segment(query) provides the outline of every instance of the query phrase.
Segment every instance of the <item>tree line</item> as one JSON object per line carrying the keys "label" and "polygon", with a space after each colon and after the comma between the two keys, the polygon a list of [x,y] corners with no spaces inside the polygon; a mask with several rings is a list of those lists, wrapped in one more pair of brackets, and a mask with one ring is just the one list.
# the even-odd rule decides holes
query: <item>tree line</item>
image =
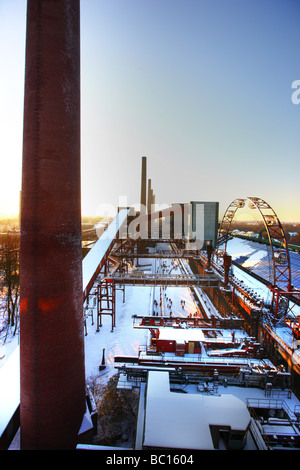
{"label": "tree line", "polygon": [[20,239],[19,233],[14,230],[10,230],[1,236],[0,245],[0,327],[1,333],[4,333],[4,342],[5,342],[10,331],[14,336],[17,332],[19,323],[19,305],[20,283],[19,265]]}

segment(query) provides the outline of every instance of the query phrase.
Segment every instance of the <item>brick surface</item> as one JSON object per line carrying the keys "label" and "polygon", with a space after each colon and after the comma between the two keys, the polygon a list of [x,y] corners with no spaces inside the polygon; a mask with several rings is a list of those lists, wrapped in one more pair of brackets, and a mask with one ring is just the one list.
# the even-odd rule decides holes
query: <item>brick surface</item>
{"label": "brick surface", "polygon": [[79,0],[28,0],[27,17],[23,155],[22,184],[20,273],[21,277],[20,352],[21,364],[21,448],[26,449],[66,449],[74,447],[85,408],[84,344],[82,306],[81,216],[80,207],[80,55]]}

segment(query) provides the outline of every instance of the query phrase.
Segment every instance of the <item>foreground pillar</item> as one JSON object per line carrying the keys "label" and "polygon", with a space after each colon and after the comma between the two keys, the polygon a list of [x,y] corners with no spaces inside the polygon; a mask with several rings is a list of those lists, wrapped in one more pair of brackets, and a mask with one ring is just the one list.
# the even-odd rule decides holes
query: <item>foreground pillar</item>
{"label": "foreground pillar", "polygon": [[21,449],[70,449],[75,447],[85,408],[84,334],[83,329],[80,187],[80,23],[79,0],[27,0],[27,13],[26,54],[21,212],[20,293],[20,336],[21,392],[20,414],[21,426]]}

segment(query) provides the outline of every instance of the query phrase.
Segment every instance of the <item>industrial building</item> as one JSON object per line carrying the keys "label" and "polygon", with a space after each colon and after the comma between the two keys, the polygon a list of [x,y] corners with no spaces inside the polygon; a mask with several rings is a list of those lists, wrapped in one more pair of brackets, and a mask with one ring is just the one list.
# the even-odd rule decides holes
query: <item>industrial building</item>
{"label": "industrial building", "polygon": [[[28,1],[25,89],[20,269],[21,273],[20,324],[20,345],[0,373],[6,377],[2,392],[0,440],[2,449],[9,448],[19,431],[21,449],[104,449],[92,443],[97,413],[86,386],[87,366],[92,348],[110,349],[109,363],[118,377],[118,390],[136,388],[140,395],[135,435],[130,450],[187,449],[198,450],[243,449],[263,450],[300,448],[300,400],[300,362],[298,358],[300,286],[295,285],[289,247],[281,222],[270,205],[259,197],[241,197],[230,203],[219,225],[219,203],[215,201],[182,201],[161,209],[153,189],[153,181],[147,174],[147,158],[142,156],[140,212],[123,206],[83,259],[81,248],[80,175],[80,62],[79,1],[43,2]],[[237,212],[247,207],[259,214],[266,230],[271,256],[272,280],[267,279],[236,262],[230,253],[231,225]],[[134,350],[127,354],[112,348],[113,334],[129,343],[132,332],[140,335]],[[109,367],[104,352],[99,374]],[[101,334],[108,318],[111,335]],[[131,330],[121,331],[125,320],[131,322]]]}
{"label": "industrial building", "polygon": [[[212,217],[207,219],[211,235],[217,229],[218,239],[215,247],[210,237],[200,250],[192,249],[188,238],[165,239],[160,229],[154,238],[128,238],[128,226],[141,215],[123,207],[87,253],[82,262],[82,279],[81,302],[84,314],[86,365],[92,353],[88,343],[94,344],[93,331],[99,334],[97,344],[103,347],[103,357],[99,368],[100,374],[108,368],[107,355],[114,360],[110,366],[118,376],[118,390],[137,389],[139,394],[139,407],[134,440],[129,445],[132,450],[186,449],[201,450],[236,449],[258,450],[299,448],[300,442],[299,420],[300,402],[297,397],[299,382],[299,362],[293,345],[299,336],[299,323],[297,293],[294,287],[284,315],[277,297],[282,291],[274,292],[274,286],[250,271],[233,263],[229,255],[224,256],[224,225],[212,227],[211,220],[215,220],[216,204],[212,204]],[[78,449],[104,449],[92,444],[97,414],[90,396],[85,393],[85,408],[76,445]],[[131,335],[141,331],[138,349],[128,355],[110,348],[111,337],[101,332],[108,327],[107,318],[110,324],[109,330],[130,347]],[[8,434],[19,427],[19,401],[16,395],[13,408],[8,411],[7,426],[2,435],[2,441],[10,442],[13,436]],[[152,219],[160,224],[164,215],[164,223],[174,224],[173,214],[169,211]],[[18,353],[12,355],[11,366],[19,373]],[[260,285],[269,291],[269,297],[263,298]],[[127,327],[123,330],[124,313],[127,318]],[[281,273],[287,267],[280,264]],[[127,295],[133,300],[128,304]],[[120,308],[124,312],[120,318]]]}

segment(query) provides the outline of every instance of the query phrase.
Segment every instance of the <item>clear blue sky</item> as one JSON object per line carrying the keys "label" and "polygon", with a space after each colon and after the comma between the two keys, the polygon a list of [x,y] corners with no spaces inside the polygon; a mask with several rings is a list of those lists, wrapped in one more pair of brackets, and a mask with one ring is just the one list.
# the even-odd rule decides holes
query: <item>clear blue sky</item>
{"label": "clear blue sky", "polygon": [[[82,211],[84,215],[97,215],[102,204],[117,204],[120,196],[126,196],[129,204],[139,203],[141,159],[142,155],[148,156],[148,172],[158,203],[187,202],[191,200],[220,201],[220,217],[234,198],[248,196],[258,196],[269,202],[281,220],[300,220],[300,106],[292,103],[292,82],[300,79],[300,0],[81,0],[82,167]],[[17,210],[21,178],[26,0],[0,0],[0,50],[1,64],[0,87],[0,142],[1,162],[0,212]]]}

